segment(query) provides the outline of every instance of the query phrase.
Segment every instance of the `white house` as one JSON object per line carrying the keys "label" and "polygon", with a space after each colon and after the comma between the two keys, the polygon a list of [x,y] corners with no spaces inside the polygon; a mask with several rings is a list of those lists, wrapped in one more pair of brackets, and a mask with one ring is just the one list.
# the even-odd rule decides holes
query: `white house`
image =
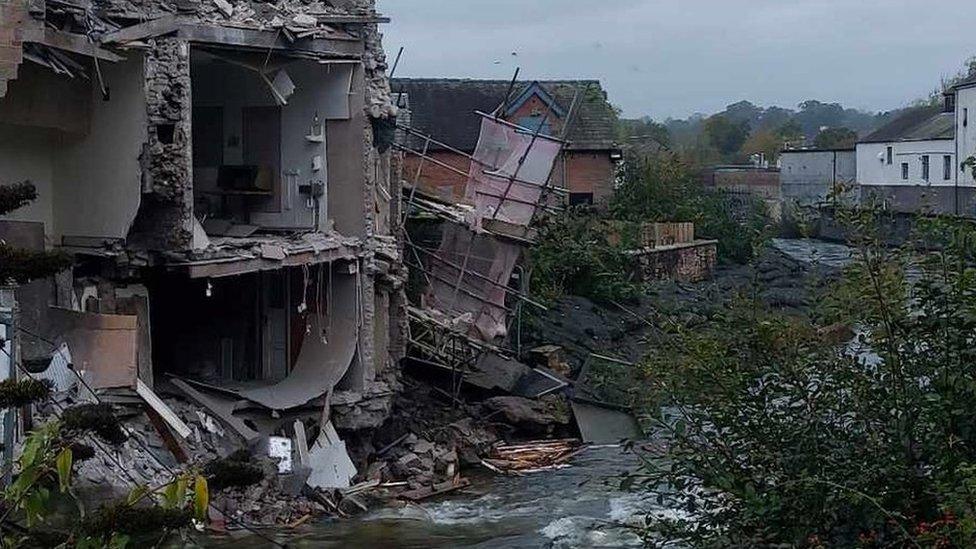
{"label": "white house", "polygon": [[976,212],[976,185],[971,170],[962,166],[965,159],[976,153],[976,132],[969,131],[969,112],[976,113],[976,78],[952,88],[945,93],[943,105],[913,108],[858,142],[856,147],[857,167],[857,180],[860,187],[862,202],[875,198],[884,200],[894,211],[943,213],[975,216]]}

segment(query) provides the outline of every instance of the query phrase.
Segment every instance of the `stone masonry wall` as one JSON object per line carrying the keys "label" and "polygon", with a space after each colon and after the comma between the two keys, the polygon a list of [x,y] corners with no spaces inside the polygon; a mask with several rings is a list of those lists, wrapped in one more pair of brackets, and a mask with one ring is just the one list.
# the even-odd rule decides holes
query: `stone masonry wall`
{"label": "stone masonry wall", "polygon": [[659,248],[640,253],[636,257],[638,265],[638,276],[644,281],[659,280],[673,280],[681,282],[698,282],[711,277],[717,263],[717,247],[714,241],[701,241],[690,245]]}
{"label": "stone masonry wall", "polygon": [[188,42],[173,38],[159,38],[151,42],[145,61],[145,88],[148,128],[148,140],[143,149],[143,191],[142,202],[130,235],[130,244],[158,250],[180,250],[189,248],[192,243],[192,219],[193,213],[191,119],[192,108],[189,47]]}

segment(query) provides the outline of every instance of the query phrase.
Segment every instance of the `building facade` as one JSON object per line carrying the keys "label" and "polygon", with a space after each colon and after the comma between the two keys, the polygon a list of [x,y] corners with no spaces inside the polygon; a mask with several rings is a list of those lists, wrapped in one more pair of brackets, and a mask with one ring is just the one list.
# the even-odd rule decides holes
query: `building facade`
{"label": "building facade", "polygon": [[[476,150],[482,118],[476,112],[489,113],[526,129],[567,141],[554,169],[549,183],[565,190],[567,203],[606,205],[612,195],[616,164],[622,157],[614,135],[615,114],[600,83],[593,80],[520,82],[493,80],[395,79],[391,85],[400,108],[408,110],[410,124],[416,134],[407,134],[405,147],[434,160],[424,160],[420,154],[408,154],[404,162],[405,181],[417,180],[418,188],[452,203],[463,197],[463,186],[470,167],[469,155]],[[440,143],[426,141],[423,135],[430,136]]]}
{"label": "building facade", "polygon": [[857,179],[862,201],[881,201],[894,211],[909,213],[919,212],[971,216],[976,216],[976,185],[971,171],[964,162],[976,152],[976,142],[969,128],[969,113],[976,105],[976,81],[958,85],[945,92],[943,105],[912,108],[898,118],[859,141],[856,146],[857,166]]}
{"label": "building facade", "polygon": [[833,192],[853,191],[857,175],[856,153],[854,149],[789,149],[782,151],[780,158],[780,178],[783,198],[786,202],[801,206],[814,206],[826,202]]}
{"label": "building facade", "polygon": [[[15,246],[65,250],[75,256],[75,267],[55,280],[38,281],[20,289],[25,328],[45,339],[24,338],[26,351],[41,359],[53,352],[50,342],[67,345],[99,389],[130,389],[176,378],[216,389],[217,400],[231,394],[253,405],[252,413],[265,418],[321,403],[327,395],[342,394],[346,414],[332,414],[338,429],[377,426],[392,403],[390,381],[404,349],[405,307],[398,239],[398,162],[391,149],[396,110],[391,98],[377,14],[372,0],[353,0],[338,4],[196,3],[176,7],[166,0],[143,2],[112,0],[77,10],[73,4],[1,0],[0,9],[0,127],[0,183],[32,182],[39,199],[0,221],[0,234]],[[359,403],[373,411],[359,414]]]}

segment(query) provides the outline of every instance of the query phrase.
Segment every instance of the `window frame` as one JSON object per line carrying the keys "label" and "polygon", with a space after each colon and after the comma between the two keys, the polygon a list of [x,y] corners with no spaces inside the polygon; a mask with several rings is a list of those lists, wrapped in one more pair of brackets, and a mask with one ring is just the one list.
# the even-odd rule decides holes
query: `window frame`
{"label": "window frame", "polygon": [[953,161],[951,155],[943,155],[943,180],[948,181],[952,179],[953,169]]}
{"label": "window frame", "polygon": [[908,162],[901,162],[901,179],[906,182],[909,178],[910,167]]}
{"label": "window frame", "polygon": [[922,180],[926,182],[930,181],[931,170],[931,166],[930,155],[921,155],[921,170]]}
{"label": "window frame", "polygon": [[891,146],[887,146],[886,149],[886,164],[888,165],[892,165],[893,163],[893,147]]}

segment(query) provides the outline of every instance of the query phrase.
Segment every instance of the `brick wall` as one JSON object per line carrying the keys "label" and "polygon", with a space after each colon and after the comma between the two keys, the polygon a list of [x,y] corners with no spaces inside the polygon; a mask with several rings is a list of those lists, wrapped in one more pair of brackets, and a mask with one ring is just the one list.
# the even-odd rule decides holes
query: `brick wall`
{"label": "brick wall", "polygon": [[[574,193],[594,193],[594,204],[606,204],[613,192],[613,182],[614,164],[607,152],[592,152],[568,151],[555,163],[552,182],[556,186],[564,186]],[[448,201],[459,201],[464,197],[465,176],[428,160],[423,162],[419,181],[421,190]],[[469,160],[461,155],[444,151],[436,151],[428,154],[437,161],[454,167],[466,174],[469,169]],[[413,182],[421,162],[420,156],[407,154],[403,166],[403,178],[409,185]]]}
{"label": "brick wall", "polygon": [[19,66],[22,61],[22,24],[28,16],[26,0],[0,0],[0,99],[6,94],[8,82],[16,78]]}
{"label": "brick wall", "polygon": [[598,152],[567,151],[565,154],[566,186],[571,193],[593,193],[593,203],[599,205],[607,203],[613,191],[612,186],[614,166],[608,151]]}
{"label": "brick wall", "polygon": [[[419,156],[407,153],[403,162],[402,177],[407,184],[412,186],[417,174],[418,167],[420,167],[419,189],[429,194],[451,202],[457,202],[463,199],[466,180],[466,176],[439,165],[429,160],[422,160]],[[469,173],[470,161],[465,157],[455,153],[444,151],[434,151],[427,154],[436,161],[456,168],[464,174]]]}

